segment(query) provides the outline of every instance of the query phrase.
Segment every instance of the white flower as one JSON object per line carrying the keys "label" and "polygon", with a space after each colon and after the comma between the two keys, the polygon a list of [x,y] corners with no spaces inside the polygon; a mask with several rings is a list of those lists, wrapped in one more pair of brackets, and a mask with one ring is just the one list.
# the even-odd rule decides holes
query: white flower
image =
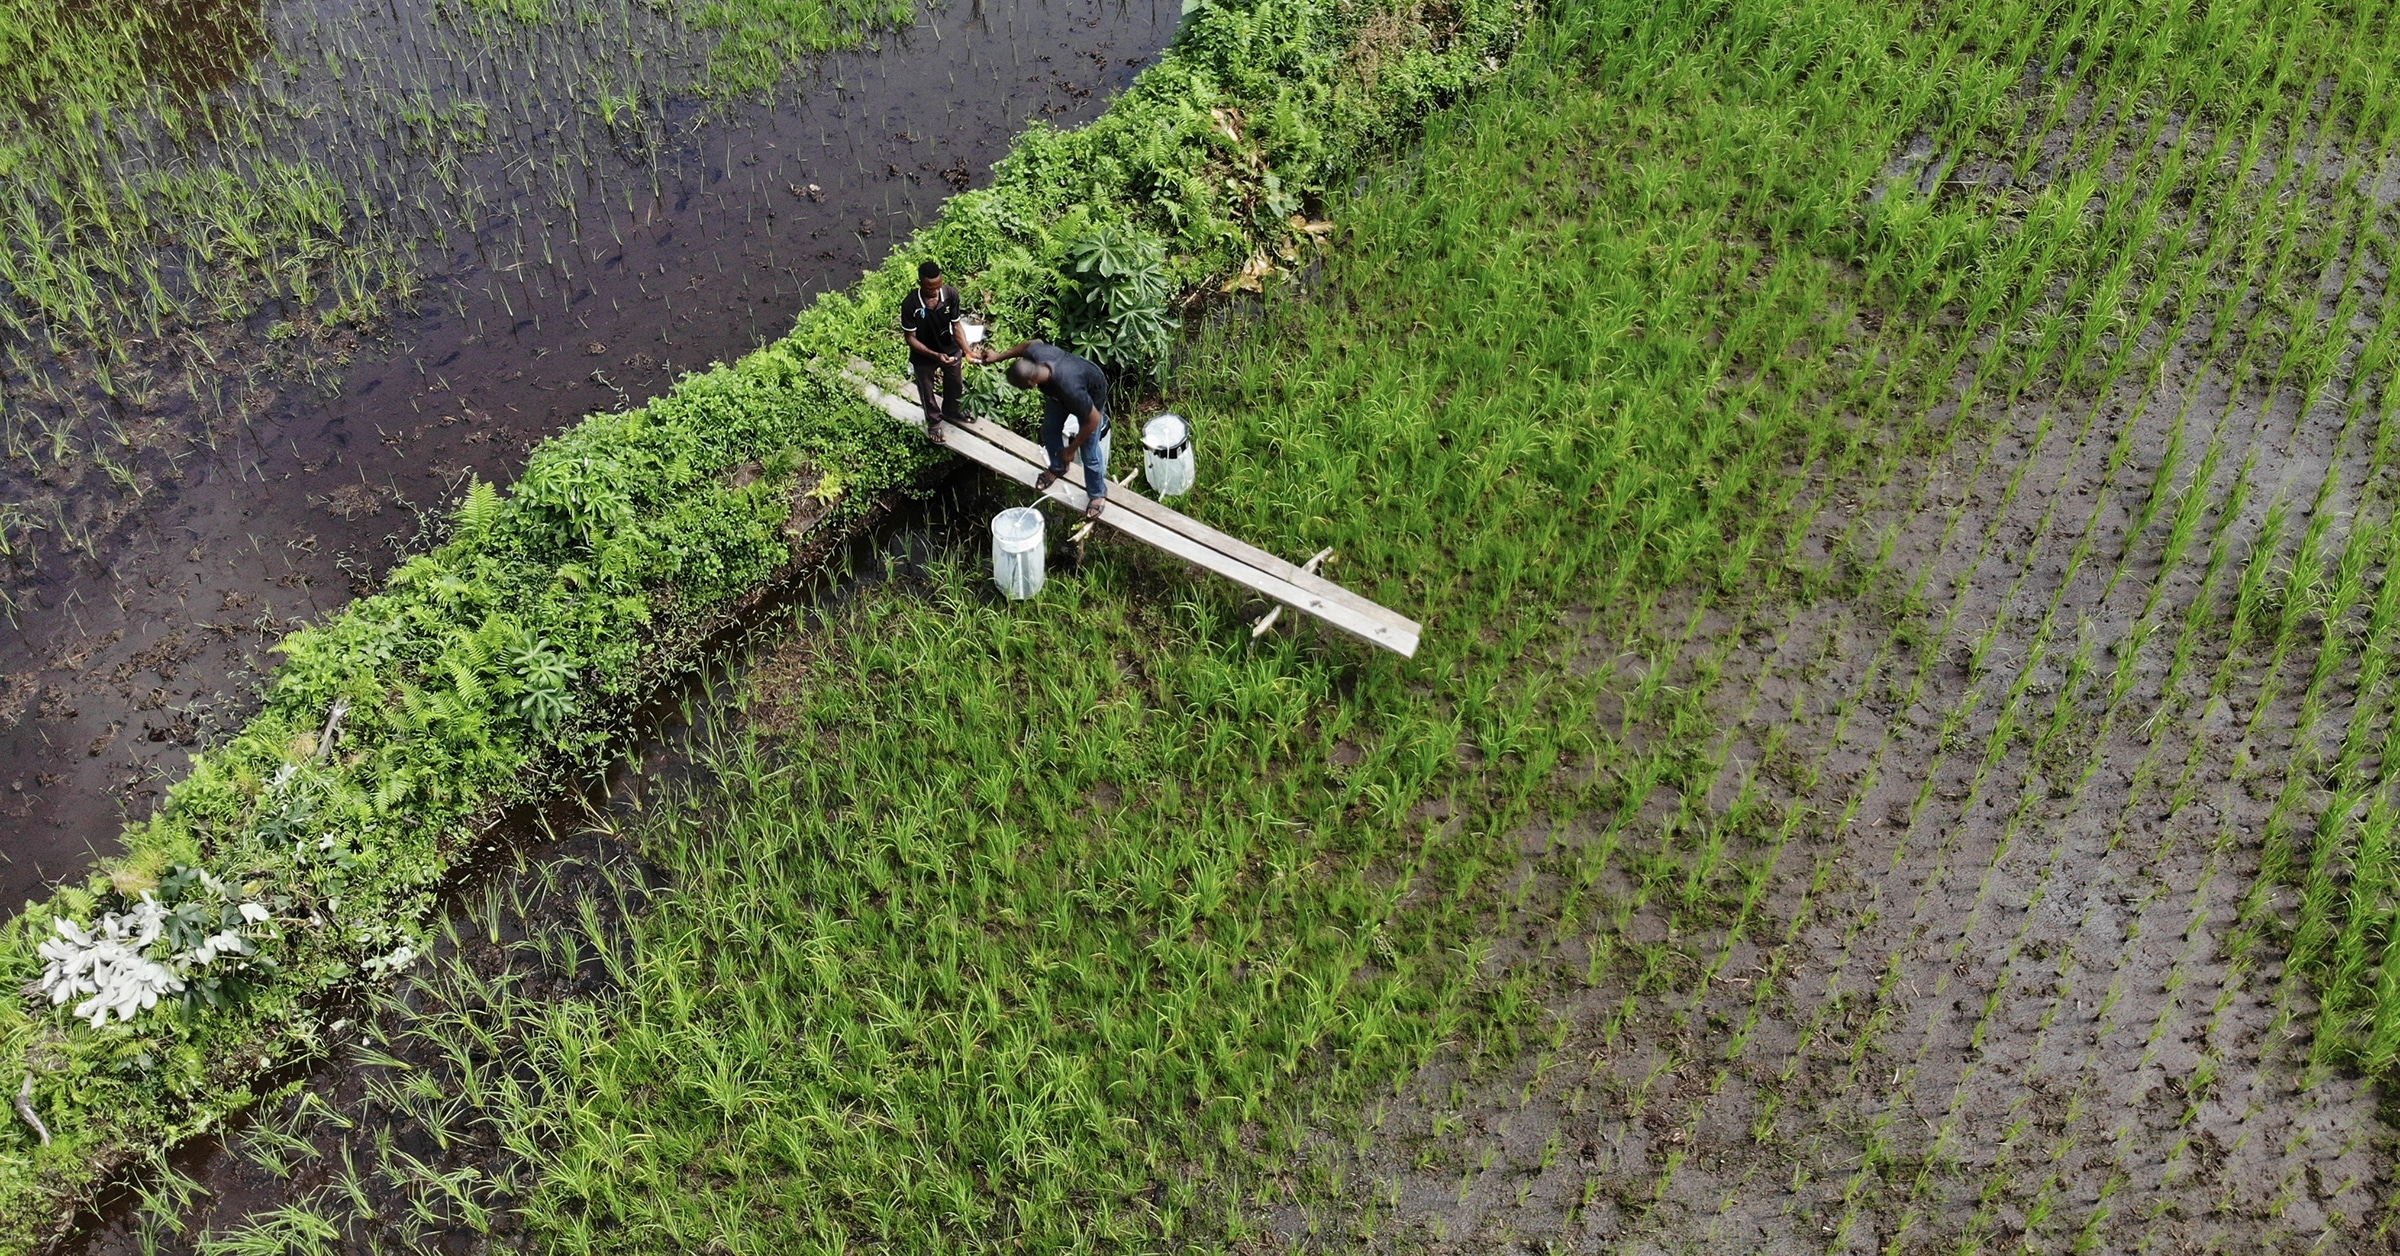
{"label": "white flower", "polygon": [[417,957],[418,953],[412,945],[404,943],[388,955],[367,958],[361,962],[360,967],[374,975],[387,975],[403,969]]}
{"label": "white flower", "polygon": [[236,930],[224,930],[207,938],[198,946],[175,957],[179,963],[194,967],[205,967],[223,954],[246,955],[251,951],[246,938]]}

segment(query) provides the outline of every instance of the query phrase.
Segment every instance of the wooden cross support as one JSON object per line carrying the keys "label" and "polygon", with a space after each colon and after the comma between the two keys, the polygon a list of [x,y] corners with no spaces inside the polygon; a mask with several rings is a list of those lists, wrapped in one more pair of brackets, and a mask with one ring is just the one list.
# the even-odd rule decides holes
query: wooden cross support
{"label": "wooden cross support", "polygon": [[[1421,625],[1304,569],[1181,514],[1127,488],[1111,486],[1101,523],[1405,657],[1414,656]],[[1032,486],[1048,462],[1037,444],[995,423],[971,420],[946,426],[947,448],[1023,485]],[[870,363],[853,358],[843,372],[868,400],[897,421],[923,430],[923,408],[876,378]],[[1079,513],[1088,505],[1081,467],[1073,466],[1044,493]]]}

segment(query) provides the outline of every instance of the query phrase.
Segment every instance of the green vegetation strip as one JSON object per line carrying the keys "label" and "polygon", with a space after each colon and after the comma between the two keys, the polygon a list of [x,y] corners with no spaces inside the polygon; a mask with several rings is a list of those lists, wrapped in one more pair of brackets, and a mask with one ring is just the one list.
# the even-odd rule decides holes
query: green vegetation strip
{"label": "green vegetation strip", "polygon": [[[774,576],[938,462],[855,396],[834,370],[854,354],[899,369],[890,315],[922,254],[971,276],[1010,334],[1037,332],[1081,243],[1103,234],[1159,258],[1177,287],[1257,266],[1304,233],[1291,218],[1506,57],[1526,12],[1508,4],[1452,6],[1434,27],[1405,10],[1261,0],[1197,6],[1174,47],[1101,120],[1077,132],[1032,131],[985,190],[955,198],[938,222],[850,293],[821,300],[785,339],[629,413],[597,417],[540,447],[512,489],[474,488],[444,546],[394,572],[388,590],[288,639],[261,713],[237,737],[199,757],[153,818],[127,830],[128,856],[113,869],[22,914],[0,942],[0,969],[12,985],[38,979],[57,918],[83,925],[141,914],[146,896],[168,911],[159,951],[180,950],[186,990],[125,1018],[13,1001],[0,1014],[0,1060],[32,1075],[32,1102],[53,1138],[43,1147],[20,1125],[0,1148],[0,1246],[24,1246],[130,1159],[216,1125],[253,1101],[251,1078],[317,1052],[345,989],[409,961],[444,880],[497,814],[603,762],[629,712],[695,659],[698,643]],[[242,939],[201,960],[199,943],[227,932]]]}
{"label": "green vegetation strip", "polygon": [[[2363,493],[2348,544],[2283,538],[2278,506],[2243,559],[2245,474],[2220,473],[2220,437],[2288,375],[2306,397],[2348,394],[2341,446],[2390,462],[2390,336],[2322,282],[2346,240],[2388,258],[2388,212],[2289,191],[2342,135],[2381,170],[2394,103],[2372,8],[2241,5],[2129,24],[2116,8],[1975,2],[1902,12],[1875,6],[1594,0],[1562,7],[1508,89],[1440,120],[1421,153],[1348,202],[1316,292],[1200,335],[1175,382],[1211,468],[1192,513],[1292,553],[1335,546],[1344,581],[1427,622],[1424,652],[1407,663],[1310,635],[1251,645],[1239,600],[1137,550],[1111,550],[1028,605],[995,605],[972,554],[815,627],[760,702],[759,730],[633,836],[671,875],[637,928],[621,1000],[543,1007],[489,990],[409,1031],[445,1045],[468,1108],[412,1107],[427,1127],[504,1149],[516,1168],[428,1214],[470,1228],[501,1203],[560,1249],[605,1251],[1064,1250],[1239,1246],[1265,1208],[1340,1203],[1327,1245],[1389,1238],[1321,1144],[1422,1063],[1455,1049],[1477,1077],[1531,1058],[1529,1096],[1570,1031],[1651,1036],[1659,1063],[1609,1096],[1662,1136],[1645,1190],[1576,1204],[1635,1216],[1708,1180],[1681,1144],[1729,1078],[1766,1079],[1752,1140],[1807,1121],[1772,1086],[1850,1114],[1826,1206],[1797,1232],[1831,1250],[1959,1223],[1958,1250],[2099,1248],[2132,1135],[2082,1148],[2083,1126],[1963,1130],[1971,1066],[1926,1150],[1898,1087],[1929,1061],[1898,1008],[1940,1019],[1946,973],[2005,906],[1985,896],[2019,836],[2046,840],[2036,892],[2087,873],[2039,808],[2085,789],[2110,726],[2202,714],[2224,693],[2270,708],[2236,678],[2306,678],[2301,733],[2318,726],[2337,672],[2376,699],[2333,757],[2296,753],[2284,779],[2340,792],[2275,808],[2261,897],[2287,877],[2306,888],[2296,917],[2247,908],[2224,998],[2259,938],[2294,932],[2301,974],[2331,991],[2315,1038],[2325,1056],[2387,1068],[2393,1035],[2385,629],[2395,610],[2389,488]],[[1979,606],[2010,608],[2038,574],[2005,507],[2031,492],[2067,554],[2142,604],[2114,661],[2056,590],[2026,623],[1967,625],[1969,575],[1993,573]],[[2149,486],[2127,473],[2133,428],[2106,423],[2117,385],[2150,378],[2190,333],[2235,386],[2166,451]],[[2100,1100],[2101,1048],[2131,969],[2105,958],[2059,986],[2031,1039],[2068,1057],[2075,1102]],[[1794,718],[1763,746],[1740,746],[1733,725],[1767,701],[1736,661],[1797,638],[1828,668],[1851,628],[1868,637],[1843,687],[1793,698]],[[1837,867],[1885,773],[1921,783],[1885,867]],[[1889,518],[1852,517],[1868,493],[1970,555],[1950,583],[1897,562]],[[2030,457],[2067,450],[2108,496],[2149,493],[2117,554],[2097,550],[2101,512]],[[1913,192],[1915,137],[1986,162],[1984,191]],[[2182,764],[2151,757],[2102,838],[2113,848],[2161,778],[2180,811],[2203,743]],[[1911,743],[1901,720],[1959,654],[1977,679]],[[2001,485],[2000,502],[1939,502],[1925,466],[1952,457]],[[1462,1199],[1494,1162],[1451,1158],[1440,1117],[1418,1165],[1456,1173]],[[1796,936],[1830,910],[1833,972],[1799,978]],[[1939,935],[1900,934],[1940,888],[1973,905]],[[1939,955],[1923,1008],[1888,999],[1918,948]],[[1596,1029],[1546,1015],[1551,999],[1622,995]],[[1956,1005],[1976,1044],[1995,1027],[1998,992]],[[1761,1048],[1751,1032],[1798,1007],[1797,1043]],[[1805,620],[1836,598],[1857,610],[1819,642]],[[2195,542],[2199,593],[2161,599]],[[1931,821],[1994,799],[1989,828]],[[2061,1023],[2056,1005],[2088,997],[2104,1020]],[[1996,1139],[2006,1163],[1980,1179],[1972,1156]],[[1803,555],[1822,511],[1832,559]],[[2078,1163],[2101,1189],[2069,1197]]]}

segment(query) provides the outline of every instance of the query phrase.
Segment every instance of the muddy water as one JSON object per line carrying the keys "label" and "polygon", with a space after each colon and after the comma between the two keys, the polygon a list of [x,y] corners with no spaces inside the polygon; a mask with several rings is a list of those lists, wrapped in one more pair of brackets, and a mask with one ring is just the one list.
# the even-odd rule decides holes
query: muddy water
{"label": "muddy water", "polygon": [[[918,26],[857,52],[834,54],[773,102],[734,107],[666,103],[599,160],[637,177],[560,179],[556,201],[512,200],[428,254],[421,313],[396,319],[378,342],[330,346],[347,363],[318,389],[269,382],[270,399],[163,464],[92,553],[38,574],[0,642],[0,902],[17,903],[115,849],[121,824],[148,812],[194,750],[244,717],[276,639],[371,589],[470,476],[507,481],[535,441],[592,414],[658,394],[681,372],[732,358],[779,334],[815,295],[847,285],[957,189],[989,181],[989,167],[1030,120],[1069,125],[1093,117],[1164,45],[1180,15],[1176,0],[989,0],[927,12]],[[452,168],[490,188],[508,183],[514,146]],[[273,311],[243,333],[267,337]],[[538,153],[539,133],[514,141]]]}

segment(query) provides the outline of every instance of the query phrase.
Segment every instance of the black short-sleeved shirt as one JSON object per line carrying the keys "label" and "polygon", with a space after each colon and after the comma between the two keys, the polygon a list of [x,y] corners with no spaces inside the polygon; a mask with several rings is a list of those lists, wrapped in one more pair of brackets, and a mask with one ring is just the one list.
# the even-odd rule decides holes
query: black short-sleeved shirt
{"label": "black short-sleeved shirt", "polygon": [[1050,378],[1039,387],[1047,400],[1063,408],[1064,413],[1084,418],[1097,409],[1106,417],[1109,387],[1105,374],[1095,363],[1045,342],[1033,341],[1026,346],[1023,357],[1051,369]]}
{"label": "black short-sleeved shirt", "polygon": [[[954,325],[961,314],[961,296],[955,288],[945,283],[937,300],[928,303],[920,289],[911,289],[901,302],[900,323],[904,333],[913,332],[920,343],[940,354],[955,354],[959,352]],[[911,346],[911,364],[921,364],[933,360]]]}

